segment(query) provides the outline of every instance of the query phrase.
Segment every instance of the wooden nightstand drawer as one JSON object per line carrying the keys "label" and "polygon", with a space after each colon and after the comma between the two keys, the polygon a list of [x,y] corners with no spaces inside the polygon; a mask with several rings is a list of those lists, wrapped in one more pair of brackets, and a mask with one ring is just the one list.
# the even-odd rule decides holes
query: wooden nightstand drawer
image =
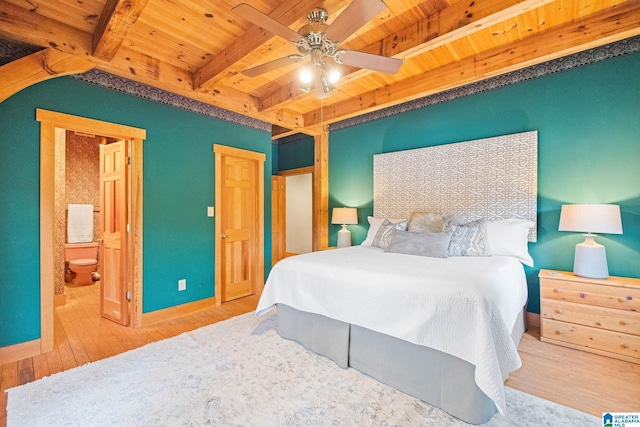
{"label": "wooden nightstand drawer", "polygon": [[591,306],[556,300],[548,299],[543,299],[541,306],[541,317],[544,319],[550,319],[603,329],[637,335],[640,335],[640,317],[637,313],[603,307]]}
{"label": "wooden nightstand drawer", "polygon": [[604,285],[563,280],[551,280],[547,278],[541,278],[541,297],[551,299],[566,301],[581,304],[585,304],[624,310],[640,312],[640,289],[636,289],[628,287],[617,287]]}
{"label": "wooden nightstand drawer", "polygon": [[545,331],[543,341],[558,341],[564,343],[572,344],[578,347],[584,347],[613,355],[621,355],[640,360],[640,336],[625,334],[594,328],[547,319],[542,319],[542,327]]}
{"label": "wooden nightstand drawer", "polygon": [[580,277],[568,272],[548,270],[540,270],[540,278],[541,340],[568,347],[629,361],[640,364],[640,279],[619,277],[610,277],[606,279],[593,279]]}

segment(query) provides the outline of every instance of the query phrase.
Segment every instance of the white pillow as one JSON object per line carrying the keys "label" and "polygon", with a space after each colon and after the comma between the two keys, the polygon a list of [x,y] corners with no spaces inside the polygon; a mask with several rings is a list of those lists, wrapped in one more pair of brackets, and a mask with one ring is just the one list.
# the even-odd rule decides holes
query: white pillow
{"label": "white pillow", "polygon": [[[387,218],[381,218],[370,216],[368,216],[368,221],[370,225],[368,232],[367,237],[360,245],[371,246],[375,238],[379,228],[382,224]],[[395,223],[402,222],[404,219],[389,219],[390,223]]]}
{"label": "white pillow", "polygon": [[534,262],[528,251],[528,236],[530,228],[534,227],[535,223],[532,221],[514,218],[495,221],[486,221],[484,225],[485,229],[485,247],[486,255],[490,256],[495,255],[512,256],[518,259],[525,265],[533,268]]}

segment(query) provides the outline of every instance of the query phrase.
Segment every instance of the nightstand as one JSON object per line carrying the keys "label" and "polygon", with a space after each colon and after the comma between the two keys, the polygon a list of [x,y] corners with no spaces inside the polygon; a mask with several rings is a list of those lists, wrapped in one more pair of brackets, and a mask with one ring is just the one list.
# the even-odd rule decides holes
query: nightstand
{"label": "nightstand", "polygon": [[612,276],[607,279],[591,279],[577,276],[570,272],[547,270],[541,270],[539,274],[541,303],[541,340],[547,342],[640,364],[640,279],[617,277]]}

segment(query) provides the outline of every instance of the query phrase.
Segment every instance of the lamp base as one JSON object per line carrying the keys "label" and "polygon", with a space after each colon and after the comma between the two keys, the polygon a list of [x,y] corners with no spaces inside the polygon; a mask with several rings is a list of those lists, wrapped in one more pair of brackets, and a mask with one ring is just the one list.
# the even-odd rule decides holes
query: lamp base
{"label": "lamp base", "polygon": [[585,234],[585,241],[576,245],[574,261],[574,274],[583,277],[597,279],[605,279],[609,277],[607,260],[605,247],[595,242],[595,235],[591,234]]}
{"label": "lamp base", "polygon": [[350,231],[347,229],[345,224],[343,224],[341,230],[339,230],[338,235],[337,246],[338,248],[347,247],[351,246],[351,238]]}

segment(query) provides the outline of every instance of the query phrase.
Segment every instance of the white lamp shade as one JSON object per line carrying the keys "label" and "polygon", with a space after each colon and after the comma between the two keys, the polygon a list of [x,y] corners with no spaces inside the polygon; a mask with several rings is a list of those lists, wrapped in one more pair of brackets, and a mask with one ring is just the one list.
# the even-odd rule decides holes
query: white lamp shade
{"label": "white lamp shade", "polygon": [[585,241],[576,245],[574,260],[574,273],[579,276],[597,279],[603,279],[608,277],[608,266],[605,247],[595,242],[595,233],[622,234],[622,226],[619,206],[610,204],[574,204],[562,206],[558,231],[586,232]]}
{"label": "white lamp shade", "polygon": [[358,224],[357,213],[357,208],[333,208],[332,215],[332,224],[344,224],[342,225],[351,224]]}
{"label": "white lamp shade", "polygon": [[622,227],[620,209],[619,205],[607,204],[573,204],[562,206],[558,231],[570,231],[591,233],[622,234]]}

